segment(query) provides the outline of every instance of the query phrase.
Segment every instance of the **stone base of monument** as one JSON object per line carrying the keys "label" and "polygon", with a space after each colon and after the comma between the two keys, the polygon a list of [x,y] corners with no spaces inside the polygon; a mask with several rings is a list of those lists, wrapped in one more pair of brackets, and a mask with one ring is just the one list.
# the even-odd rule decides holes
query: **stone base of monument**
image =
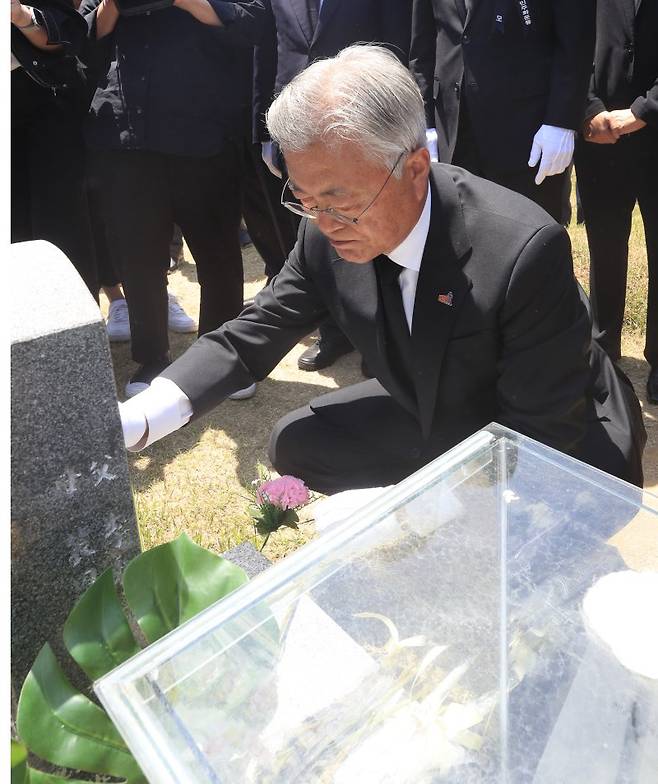
{"label": "stone base of monument", "polygon": [[12,597],[11,624],[12,687],[17,693],[40,648],[47,640],[61,653],[61,626],[80,595],[107,567],[114,566],[116,575],[141,550],[128,473],[109,346],[101,313],[75,269],[61,251],[45,241],[12,244],[10,265],[11,315],[11,518],[12,547],[11,582]]}

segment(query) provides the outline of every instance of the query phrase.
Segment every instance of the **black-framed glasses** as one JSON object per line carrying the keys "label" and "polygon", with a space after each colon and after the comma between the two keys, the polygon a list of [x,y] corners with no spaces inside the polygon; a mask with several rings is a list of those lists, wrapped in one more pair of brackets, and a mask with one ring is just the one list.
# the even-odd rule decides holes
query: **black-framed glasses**
{"label": "black-framed glasses", "polygon": [[[396,161],[378,192],[370,202],[361,212],[357,217],[350,217],[338,212],[332,208],[306,207],[298,200],[294,196],[289,186],[290,179],[288,178],[285,183],[282,192],[280,203],[289,210],[296,214],[309,218],[313,220],[317,220],[320,214],[326,214],[336,221],[344,224],[351,225],[358,224],[363,215],[369,210],[380,196],[401,160],[406,153],[403,151],[398,157]],[[293,197],[294,201],[286,198],[287,194]]]}

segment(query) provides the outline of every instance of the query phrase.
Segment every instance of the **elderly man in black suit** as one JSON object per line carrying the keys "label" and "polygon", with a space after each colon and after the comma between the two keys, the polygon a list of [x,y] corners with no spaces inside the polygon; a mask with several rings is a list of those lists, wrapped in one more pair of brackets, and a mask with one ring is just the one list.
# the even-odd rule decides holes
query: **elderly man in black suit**
{"label": "elderly man in black suit", "polygon": [[354,46],[332,59],[313,64],[281,92],[268,113],[268,128],[283,150],[289,173],[284,202],[304,216],[296,246],[277,277],[238,318],[200,339],[143,393],[121,407],[128,448],[140,448],[211,409],[235,390],[266,376],[297,341],[329,314],[369,362],[376,378],[323,395],[279,421],[271,441],[271,459],[278,472],[297,474],[322,493],[396,482],[493,420],[634,482],[642,483],[641,456],[645,435],[633,390],[598,345],[591,343],[591,324],[573,274],[568,234],[530,200],[454,166],[429,163],[421,94],[406,68],[381,47]]}
{"label": "elderly man in black suit", "polygon": [[596,49],[582,136],[576,144],[576,168],[590,251],[590,291],[595,327],[599,332],[601,342],[613,359],[619,358],[625,301],[629,238],[634,206],[638,202],[644,225],[648,262],[648,290],[645,355],[650,367],[647,388],[648,401],[658,405],[658,4],[649,0],[598,0]]}
{"label": "elderly man in black suit", "polygon": [[457,165],[532,198],[560,222],[562,218],[567,171],[573,155],[575,133],[580,127],[592,59],[594,39],[594,0],[418,0],[414,0],[410,65],[423,93],[429,132],[438,131],[439,159]]}
{"label": "elderly man in black suit", "polygon": [[[411,20],[411,0],[271,0],[271,12],[269,29],[255,53],[254,114],[255,139],[263,143],[264,157],[271,170],[277,173],[277,155],[264,121],[265,114],[273,99],[294,77],[316,59],[334,56],[342,49],[357,42],[377,42],[388,46],[406,66],[408,62]],[[301,370],[317,370],[329,366],[340,356],[352,350],[352,345],[339,329],[333,320],[329,319],[320,327],[320,338],[299,357],[298,364]],[[285,229],[281,233],[287,237]]]}

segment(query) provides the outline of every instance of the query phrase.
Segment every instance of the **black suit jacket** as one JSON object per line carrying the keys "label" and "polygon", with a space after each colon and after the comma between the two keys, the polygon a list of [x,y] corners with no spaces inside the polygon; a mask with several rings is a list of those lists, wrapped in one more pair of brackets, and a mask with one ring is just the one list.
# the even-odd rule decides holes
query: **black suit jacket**
{"label": "black suit jacket", "polygon": [[324,0],[317,27],[313,30],[308,13],[307,0],[271,0],[269,22],[260,44],[255,50],[254,83],[254,141],[262,141],[269,138],[263,118],[274,97],[298,74],[316,59],[331,57],[347,46],[361,42],[374,42],[386,44],[407,65],[409,52],[411,17],[411,0]]}
{"label": "black suit jacket", "polygon": [[631,108],[635,116],[645,121],[651,128],[646,135],[648,143],[658,144],[658,4],[653,0],[642,0],[636,14],[635,0],[598,0],[596,15],[596,29],[597,33],[593,72],[591,78],[585,114],[585,120],[605,110]]}
{"label": "black suit jacket", "polygon": [[[624,397],[609,359],[597,349],[595,378],[590,365],[590,322],[573,275],[568,234],[540,208],[522,196],[452,166],[439,164],[432,166],[430,228],[420,270],[413,321],[412,348],[414,397],[399,382],[399,368],[391,367],[386,353],[383,322],[373,263],[355,264],[340,259],[312,221],[303,220],[296,246],[277,277],[238,318],[200,339],[164,372],[191,399],[195,418],[208,411],[231,393],[267,376],[288,351],[329,314],[364,357],[371,371],[391,396],[417,419],[424,439],[431,439],[435,453],[445,450],[493,420],[603,468],[617,465],[603,459],[601,442],[626,466],[635,447],[642,448],[642,428],[637,399]],[[590,428],[601,429],[598,416],[608,416],[616,430],[613,438],[591,440]],[[350,387],[312,402],[315,408],[349,399]],[[595,398],[605,402],[606,411],[595,411]],[[386,438],[386,422],[372,424]],[[641,471],[623,477],[641,481]]]}
{"label": "black suit jacket", "polygon": [[410,65],[423,94],[428,127],[437,127],[441,161],[450,162],[454,153],[460,105],[466,101],[477,145],[485,170],[506,172],[526,169],[533,136],[542,124],[574,129],[580,128],[590,72],[594,42],[594,0],[526,0],[531,25],[524,24],[518,0],[414,0]]}

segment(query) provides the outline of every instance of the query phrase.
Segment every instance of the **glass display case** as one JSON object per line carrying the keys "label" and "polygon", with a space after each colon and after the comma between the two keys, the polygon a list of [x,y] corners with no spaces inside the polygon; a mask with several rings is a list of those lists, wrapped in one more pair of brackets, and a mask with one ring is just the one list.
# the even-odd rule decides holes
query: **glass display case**
{"label": "glass display case", "polygon": [[658,578],[658,498],[495,424],[479,432],[150,647],[97,682],[98,695],[152,784],[471,784],[656,784],[658,780],[658,671],[656,586]]}

